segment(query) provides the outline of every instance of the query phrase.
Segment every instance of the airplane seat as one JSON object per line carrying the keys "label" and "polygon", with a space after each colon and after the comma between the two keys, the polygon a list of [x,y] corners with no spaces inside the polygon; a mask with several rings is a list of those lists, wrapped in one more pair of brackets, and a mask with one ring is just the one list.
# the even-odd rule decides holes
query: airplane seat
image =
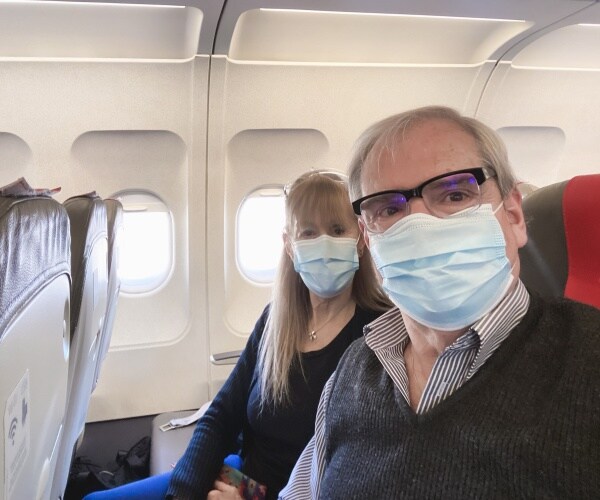
{"label": "airplane seat", "polygon": [[101,198],[93,193],[68,198],[63,204],[69,216],[71,231],[71,258],[72,280],[70,345],[71,353],[69,361],[68,395],[64,434],[59,450],[59,457],[52,487],[52,499],[62,498],[66,487],[72,459],[77,443],[83,432],[97,366],[100,339],[107,311],[108,279],[108,252],[107,213],[106,206]]}
{"label": "airplane seat", "polygon": [[523,200],[523,208],[528,228],[528,243],[520,250],[521,276],[525,285],[544,296],[564,296],[600,308],[600,225],[597,221],[597,214],[600,207],[600,174],[578,176],[537,190]]}
{"label": "airplane seat", "polygon": [[[152,422],[151,445],[149,472],[151,476],[158,475],[172,470],[175,464],[184,453],[196,427],[195,422],[179,427],[173,427],[168,424],[172,420],[183,419],[191,417],[195,412],[193,411],[179,411],[160,414],[155,417]],[[203,407],[204,411],[208,406],[208,404]]]}
{"label": "airplane seat", "polygon": [[[213,400],[208,400],[197,411],[178,411],[159,414],[153,419],[152,424],[150,465],[150,476],[168,472],[184,453],[195,429],[195,425],[209,407]],[[243,350],[236,350],[220,353],[215,353],[210,356],[211,363],[217,365],[235,365]],[[231,461],[230,465],[237,469],[233,464],[237,460],[233,454],[228,457]]]}
{"label": "airplane seat", "polygon": [[[0,399],[3,411],[4,431],[0,440],[0,498],[13,499],[48,499],[63,431],[67,391],[69,347],[70,267],[70,231],[67,213],[62,205],[50,197],[51,192],[40,195],[40,190],[8,191],[2,187],[0,195]],[[23,178],[16,183],[28,187]]]}
{"label": "airplane seat", "polygon": [[119,270],[121,237],[123,228],[123,208],[121,203],[115,199],[105,199],[104,202],[106,207],[107,217],[108,253],[108,277],[107,310],[100,338],[98,357],[97,362],[92,390],[93,391],[99,379],[102,364],[107,354],[111,339],[121,282],[118,271]]}

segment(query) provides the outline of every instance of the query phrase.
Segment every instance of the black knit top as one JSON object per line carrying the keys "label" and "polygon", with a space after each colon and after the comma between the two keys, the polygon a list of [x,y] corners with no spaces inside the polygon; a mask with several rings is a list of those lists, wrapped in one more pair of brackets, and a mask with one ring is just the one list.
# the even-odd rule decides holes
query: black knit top
{"label": "black knit top", "polygon": [[335,369],[341,356],[352,342],[362,336],[363,326],[378,317],[381,313],[362,310],[357,306],[353,317],[332,342],[320,350],[301,354],[304,377],[298,367],[293,365],[290,375],[292,405],[283,408],[259,410],[260,392],[257,359],[258,348],[268,315],[268,306],[259,319],[235,368],[205,414],[199,421],[187,450],[174,469],[168,493],[181,499],[205,499],[215,480],[225,457],[231,453],[238,453],[241,445],[244,463],[243,472],[253,479],[267,486],[267,497],[272,500],[286,484],[295,462],[313,434],[316,411],[322,388]]}
{"label": "black knit top", "polygon": [[492,498],[597,498],[600,494],[600,310],[567,300],[546,302],[534,295],[526,316],[475,376],[452,395],[424,414],[418,415],[410,408],[371,350],[360,339],[346,352],[336,374],[327,410],[325,428],[326,466],[321,485],[321,499],[408,498],[414,499],[437,498],[451,499]]}

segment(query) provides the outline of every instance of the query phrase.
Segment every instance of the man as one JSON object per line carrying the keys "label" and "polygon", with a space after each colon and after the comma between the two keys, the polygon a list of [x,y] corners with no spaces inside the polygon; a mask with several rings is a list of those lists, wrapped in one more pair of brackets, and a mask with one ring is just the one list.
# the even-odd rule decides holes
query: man
{"label": "man", "polygon": [[520,195],[501,140],[488,126],[443,107],[426,107],[393,116],[373,125],[359,138],[349,173],[354,206],[386,291],[397,307],[365,328],[365,336],[350,347],[323,391],[317,415],[315,434],[296,465],[288,486],[279,494],[282,499],[451,498],[593,498],[600,492],[600,310],[564,299],[549,302],[527,291],[520,280],[518,250],[527,240]]}

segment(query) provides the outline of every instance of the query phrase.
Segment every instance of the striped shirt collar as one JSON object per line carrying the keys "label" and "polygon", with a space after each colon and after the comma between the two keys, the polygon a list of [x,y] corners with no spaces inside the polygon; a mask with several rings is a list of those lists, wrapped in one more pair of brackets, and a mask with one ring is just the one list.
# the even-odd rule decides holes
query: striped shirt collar
{"label": "striped shirt collar", "polygon": [[[526,313],[531,299],[523,283],[519,280],[513,290],[509,292],[493,310],[488,313],[441,353],[434,366],[427,382],[417,409],[418,414],[423,414],[451,395],[457,390],[479,370],[506,338]],[[372,349],[386,371],[405,398],[409,402],[408,376],[404,360],[404,350],[410,339],[398,308],[394,308],[365,327],[365,340],[368,347]]]}
{"label": "striped shirt collar", "polygon": [[[476,332],[479,337],[481,345],[480,352],[485,356],[485,351],[492,349],[496,338],[510,332],[522,318],[525,314],[529,306],[530,296],[522,282],[518,280],[516,285],[501,301],[495,308],[474,324],[465,334],[466,335],[472,330]],[[408,341],[408,334],[399,309],[395,307],[364,327],[365,341],[369,348],[374,351],[393,348]],[[464,335],[455,341],[460,342]]]}
{"label": "striped shirt collar", "polygon": [[530,301],[530,296],[522,282],[518,280],[517,285],[504,298],[496,307],[473,325],[472,328],[478,335],[480,340],[480,347],[476,357],[471,367],[467,378],[470,378],[485,362],[522,319],[528,310]]}

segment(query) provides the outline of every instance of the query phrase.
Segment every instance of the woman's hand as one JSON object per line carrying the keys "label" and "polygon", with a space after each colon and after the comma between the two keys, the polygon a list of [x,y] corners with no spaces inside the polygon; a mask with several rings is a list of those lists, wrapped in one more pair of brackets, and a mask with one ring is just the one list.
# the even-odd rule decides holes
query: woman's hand
{"label": "woman's hand", "polygon": [[240,496],[236,487],[227,484],[221,481],[216,480],[214,484],[214,490],[212,490],[208,493],[207,500],[243,500],[241,496]]}

